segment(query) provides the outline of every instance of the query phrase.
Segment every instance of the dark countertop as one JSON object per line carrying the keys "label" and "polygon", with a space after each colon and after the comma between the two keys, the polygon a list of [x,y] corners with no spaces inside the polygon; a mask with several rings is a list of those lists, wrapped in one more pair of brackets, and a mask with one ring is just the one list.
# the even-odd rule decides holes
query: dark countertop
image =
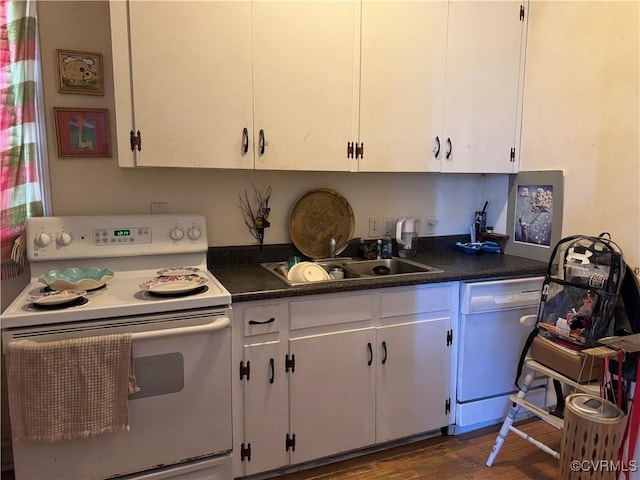
{"label": "dark countertop", "polygon": [[477,255],[466,254],[457,250],[421,252],[410,260],[433,266],[444,271],[440,273],[430,273],[394,276],[383,276],[370,278],[321,282],[298,286],[289,286],[257,263],[226,265],[209,264],[209,269],[213,274],[231,293],[233,303],[268,299],[342,292],[377,288],[456,281],[481,280],[492,280],[545,274],[547,266],[545,262],[509,255],[484,253]]}

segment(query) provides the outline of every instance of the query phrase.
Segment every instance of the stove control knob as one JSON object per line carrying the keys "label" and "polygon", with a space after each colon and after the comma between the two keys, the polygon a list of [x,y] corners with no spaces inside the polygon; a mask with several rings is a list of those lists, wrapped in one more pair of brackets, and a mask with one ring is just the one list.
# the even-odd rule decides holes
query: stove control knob
{"label": "stove control knob", "polygon": [[38,247],[42,247],[42,248],[46,247],[50,244],[52,240],[51,235],[44,232],[42,232],[37,235],[35,239],[35,243]]}
{"label": "stove control knob", "polygon": [[178,227],[173,227],[170,232],[170,238],[175,241],[177,241],[181,240],[184,236],[184,232],[182,228]]}
{"label": "stove control knob", "polygon": [[193,226],[189,228],[187,233],[189,238],[190,239],[194,241],[199,239],[201,237],[202,233],[199,227],[195,226]]}
{"label": "stove control knob", "polygon": [[58,245],[63,246],[68,246],[72,241],[72,237],[68,232],[64,231],[62,231],[57,238],[57,241]]}

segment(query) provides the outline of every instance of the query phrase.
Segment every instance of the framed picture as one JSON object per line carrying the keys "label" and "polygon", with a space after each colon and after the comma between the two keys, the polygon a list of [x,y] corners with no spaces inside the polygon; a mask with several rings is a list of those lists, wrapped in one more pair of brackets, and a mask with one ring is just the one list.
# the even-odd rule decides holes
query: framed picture
{"label": "framed picture", "polygon": [[54,107],[54,112],[57,137],[58,151],[59,157],[110,157],[109,117],[107,109],[62,108]]}
{"label": "framed picture", "polygon": [[505,247],[505,253],[513,255],[545,261],[549,260],[553,249],[562,236],[563,192],[563,171],[529,171],[510,176],[507,218],[507,233],[510,237]]}
{"label": "framed picture", "polygon": [[97,53],[63,50],[57,49],[57,68],[59,83],[57,92],[64,93],[84,94],[91,95],[104,95],[104,87],[102,55]]}

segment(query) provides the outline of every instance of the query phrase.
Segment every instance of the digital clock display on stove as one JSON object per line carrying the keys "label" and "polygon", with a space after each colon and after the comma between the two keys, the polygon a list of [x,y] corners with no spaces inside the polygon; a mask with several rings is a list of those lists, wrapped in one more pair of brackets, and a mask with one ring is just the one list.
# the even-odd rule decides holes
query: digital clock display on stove
{"label": "digital clock display on stove", "polygon": [[131,234],[131,230],[129,229],[117,229],[119,230],[114,230],[114,235],[115,237],[119,237],[130,236]]}

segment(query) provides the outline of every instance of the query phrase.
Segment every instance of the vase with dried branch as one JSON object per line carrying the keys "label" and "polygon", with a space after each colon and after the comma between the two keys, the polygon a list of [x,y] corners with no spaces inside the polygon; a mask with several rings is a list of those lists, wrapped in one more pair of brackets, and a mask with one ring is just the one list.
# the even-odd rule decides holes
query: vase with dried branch
{"label": "vase with dried branch", "polygon": [[258,242],[261,250],[264,242],[264,230],[270,226],[268,219],[270,212],[269,202],[272,191],[270,184],[262,194],[252,182],[255,195],[255,211],[245,189],[244,196],[240,195],[238,207],[242,210],[245,222],[251,234]]}

